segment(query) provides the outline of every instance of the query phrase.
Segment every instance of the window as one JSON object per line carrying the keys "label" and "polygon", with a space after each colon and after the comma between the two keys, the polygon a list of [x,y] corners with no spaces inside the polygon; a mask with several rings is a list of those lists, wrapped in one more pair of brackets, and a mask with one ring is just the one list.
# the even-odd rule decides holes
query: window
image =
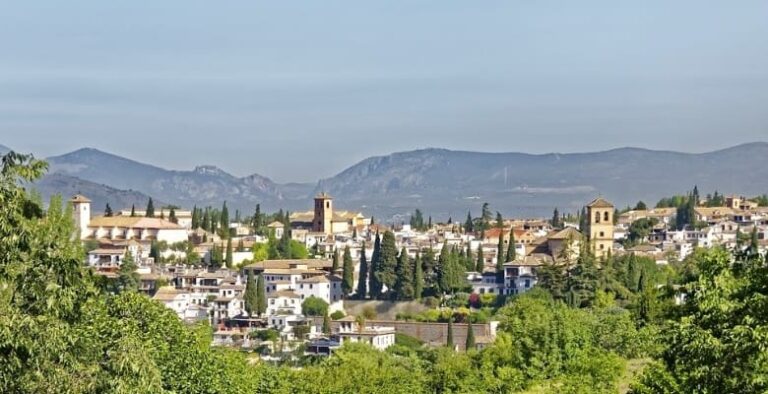
{"label": "window", "polygon": [[330,208],[330,203],[328,200],[326,203],[326,208]]}
{"label": "window", "polygon": [[604,232],[601,231],[599,234],[600,237],[604,237]]}
{"label": "window", "polygon": [[595,223],[600,223],[600,214],[601,213],[597,212],[595,214]]}
{"label": "window", "polygon": [[526,279],[525,282],[525,288],[530,288],[530,280]]}
{"label": "window", "polygon": [[604,212],[604,221],[608,222],[610,221],[610,217],[608,212]]}

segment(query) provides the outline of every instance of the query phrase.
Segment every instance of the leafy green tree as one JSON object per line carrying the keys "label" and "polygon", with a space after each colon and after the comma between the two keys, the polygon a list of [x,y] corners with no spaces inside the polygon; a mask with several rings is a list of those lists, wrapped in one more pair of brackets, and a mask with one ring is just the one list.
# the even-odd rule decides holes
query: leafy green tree
{"label": "leafy green tree", "polygon": [[453,321],[453,317],[452,315],[448,317],[447,329],[447,333],[446,346],[452,349],[453,349],[454,345]]}
{"label": "leafy green tree", "polygon": [[565,300],[567,290],[565,266],[554,261],[543,264],[538,271],[538,286],[549,291],[552,296],[555,300]]}
{"label": "leafy green tree", "polygon": [[140,279],[137,269],[137,265],[134,257],[130,251],[127,251],[118,270],[118,286],[117,290],[120,292],[127,291],[138,291]]}
{"label": "leafy green tree", "polygon": [[107,203],[105,209],[104,216],[107,217],[111,217],[113,216],[113,212],[111,207],[110,207],[109,203]]}
{"label": "leafy green tree", "polygon": [[151,218],[155,216],[154,208],[154,204],[152,199],[150,196],[145,212],[145,216]]}
{"label": "leafy green tree", "polygon": [[638,201],[638,202],[635,207],[634,210],[646,210],[648,209],[646,204],[642,201]]}
{"label": "leafy green tree", "polygon": [[267,301],[265,280],[263,274],[259,274],[257,281],[257,307],[256,311],[259,317],[266,313],[267,307]]}
{"label": "leafy green tree", "polygon": [[258,313],[258,293],[256,281],[253,276],[253,272],[249,271],[247,276],[246,287],[244,295],[244,304],[245,310],[249,316],[256,316]]}
{"label": "leafy green tree", "polygon": [[306,298],[302,304],[302,314],[306,316],[323,316],[327,314],[328,310],[328,303],[322,299],[314,296],[309,296],[311,297]]}
{"label": "leafy green tree", "polygon": [[403,247],[397,260],[396,279],[394,287],[394,297],[398,300],[410,300],[414,298],[413,276],[412,263],[408,255],[407,250]]}
{"label": "leafy green tree", "polygon": [[352,259],[350,250],[349,246],[345,246],[343,257],[343,270],[342,291],[345,297],[349,295],[352,291],[354,287],[354,264]]}
{"label": "leafy green tree", "polygon": [[156,240],[152,240],[150,244],[150,248],[149,257],[153,258],[153,261],[155,261],[155,263],[160,263],[162,260],[162,256],[158,242]]}
{"label": "leafy green tree", "polygon": [[368,264],[366,256],[366,245],[363,240],[361,248],[361,252],[359,265],[358,284],[356,293],[359,299],[365,299],[367,295],[368,268]]}
{"label": "leafy green tree", "polygon": [[176,212],[174,207],[171,207],[170,210],[168,220],[173,223],[178,223],[178,220],[176,216]]}

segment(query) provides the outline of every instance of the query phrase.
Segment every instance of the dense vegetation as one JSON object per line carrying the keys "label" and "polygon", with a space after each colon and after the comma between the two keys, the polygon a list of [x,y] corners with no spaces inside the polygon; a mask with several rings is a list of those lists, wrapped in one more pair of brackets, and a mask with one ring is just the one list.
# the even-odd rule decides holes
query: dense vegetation
{"label": "dense vegetation", "polygon": [[[83,247],[72,238],[71,212],[57,199],[52,200],[47,211],[18,184],[35,179],[45,170],[45,164],[14,153],[4,156],[0,180],[0,392],[17,393],[248,393],[503,393],[527,391],[541,393],[616,393],[630,359],[655,358],[630,389],[637,393],[760,393],[768,390],[768,276],[764,256],[758,255],[755,238],[734,256],[723,250],[699,251],[666,271],[633,256],[602,262],[586,255],[567,273],[550,266],[545,286],[511,299],[495,312],[500,324],[497,341],[482,350],[458,354],[447,348],[427,349],[417,341],[400,338],[397,345],[382,353],[363,345],[347,345],[330,358],[296,369],[248,361],[247,354],[210,347],[210,327],[184,325],[173,312],[135,291],[128,273],[119,286],[105,286],[83,266]],[[398,252],[382,245],[373,265],[384,264],[377,281],[397,284]],[[687,292],[687,303],[677,307],[670,299],[675,292]],[[440,275],[435,275],[436,286],[440,286]]]}

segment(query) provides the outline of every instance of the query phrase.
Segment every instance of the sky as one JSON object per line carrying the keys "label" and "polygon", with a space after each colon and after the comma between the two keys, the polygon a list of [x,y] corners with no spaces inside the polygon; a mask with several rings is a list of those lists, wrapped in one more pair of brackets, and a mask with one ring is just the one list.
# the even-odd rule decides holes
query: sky
{"label": "sky", "polygon": [[171,169],[187,169],[209,163],[241,177],[256,172],[282,182],[304,182],[329,177],[366,157],[428,147],[497,152],[512,151],[535,153],[595,151],[625,146],[700,152],[768,138],[768,2],[744,0],[549,1],[545,0],[471,1],[261,1],[129,0],[52,2],[27,0],[5,3],[0,14],[0,144],[41,156],[58,155],[86,145]]}

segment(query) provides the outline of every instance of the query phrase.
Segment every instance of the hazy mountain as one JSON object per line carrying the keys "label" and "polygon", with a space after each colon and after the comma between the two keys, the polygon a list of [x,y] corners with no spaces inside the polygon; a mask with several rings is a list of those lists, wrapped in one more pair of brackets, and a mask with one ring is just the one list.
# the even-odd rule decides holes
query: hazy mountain
{"label": "hazy mountain", "polygon": [[[53,173],[45,176],[30,187],[36,190],[42,195],[44,203],[48,203],[50,196],[58,194],[65,200],[76,194],[83,194],[92,200],[92,211],[94,215],[101,214],[108,202],[113,210],[129,209],[134,203],[137,209],[143,209],[146,207],[149,197],[143,193],[131,190],[120,190],[109,186],[88,181],[58,173]],[[154,204],[159,207],[166,204],[161,200],[154,199]]]}
{"label": "hazy mountain", "polygon": [[361,209],[380,218],[404,218],[416,208],[438,219],[452,218],[463,221],[469,209],[477,215],[483,202],[506,215],[549,216],[554,206],[563,211],[575,211],[597,195],[602,195],[621,207],[642,200],[651,205],[662,197],[686,192],[696,184],[703,194],[715,191],[752,196],[768,192],[768,143],[751,143],[708,153],[696,154],[628,148],[589,153],[563,154],[486,153],[428,149],[398,153],[365,159],[333,177],[319,181],[316,185],[297,183],[279,184],[257,173],[240,179],[214,166],[199,166],[191,171],[172,171],[88,148],[50,158],[50,175],[39,183],[43,194],[57,192],[67,195],[79,191],[95,200],[94,209],[101,209],[107,200],[116,210],[136,201],[144,206],[148,195],[158,200],[187,207],[209,205],[218,206],[224,201],[248,214],[260,202],[265,210],[284,209],[294,210],[311,208],[311,199],[316,192],[325,191],[333,195],[339,209]]}
{"label": "hazy mountain", "polygon": [[0,145],[0,155],[1,155],[5,154],[11,150],[11,149],[3,145]]}
{"label": "hazy mountain", "polygon": [[[289,200],[284,197],[280,186],[267,178],[256,174],[242,178],[236,177],[214,166],[208,165],[199,166],[191,171],[173,171],[142,163],[90,148],[85,148],[63,155],[49,158],[50,172],[64,174],[93,182],[107,184],[115,188],[137,190],[162,200],[189,208],[195,205],[205,205],[220,206],[223,201],[228,201],[229,206],[242,209],[250,213],[257,202],[270,209],[295,207],[295,202]],[[308,205],[304,199],[303,205]]]}
{"label": "hazy mountain", "polygon": [[703,193],[715,191],[753,195],[768,192],[768,143],[751,143],[709,153],[695,154],[627,148],[592,153],[562,154],[484,153],[430,149],[398,153],[366,159],[331,178],[320,181],[315,191],[327,191],[339,200],[339,204],[353,208],[363,207],[387,214],[406,214],[419,206],[426,214],[463,220],[469,208],[477,214],[482,203],[488,201],[493,209],[507,214],[547,216],[556,205],[561,210],[576,210],[599,194],[621,206],[643,200],[652,205],[661,197],[687,191],[696,184]]}

